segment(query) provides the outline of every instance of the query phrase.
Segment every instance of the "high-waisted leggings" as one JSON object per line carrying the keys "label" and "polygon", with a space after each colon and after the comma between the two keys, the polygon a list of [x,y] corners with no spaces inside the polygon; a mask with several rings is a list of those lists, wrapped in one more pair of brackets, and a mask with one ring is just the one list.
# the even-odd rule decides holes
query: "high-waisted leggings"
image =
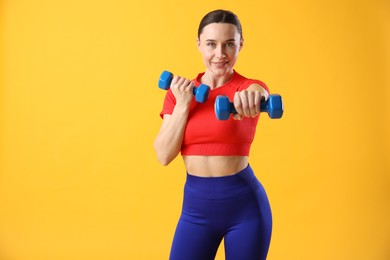
{"label": "high-waisted leggings", "polygon": [[178,223],[174,237],[169,260],[210,260],[214,259],[221,241],[224,237],[225,255],[226,260],[262,260],[266,259],[270,242],[272,226],[272,219],[270,205],[265,190],[254,174],[249,164],[245,169],[231,176],[215,177],[198,177],[187,173],[187,177],[185,186],[182,213]]}

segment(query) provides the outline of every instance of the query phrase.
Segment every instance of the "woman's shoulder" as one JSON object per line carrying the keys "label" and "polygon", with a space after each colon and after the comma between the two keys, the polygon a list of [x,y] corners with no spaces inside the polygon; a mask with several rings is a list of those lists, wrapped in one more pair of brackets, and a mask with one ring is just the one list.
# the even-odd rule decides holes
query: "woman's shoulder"
{"label": "woman's shoulder", "polygon": [[241,74],[235,70],[234,71],[233,79],[237,81],[245,81],[243,82],[250,81],[261,81],[259,80],[258,79],[246,76],[245,76]]}
{"label": "woman's shoulder", "polygon": [[198,73],[198,74],[193,80],[193,82],[197,85],[201,84],[201,79],[205,73],[206,72],[202,72]]}
{"label": "woman's shoulder", "polygon": [[251,85],[253,84],[257,84],[265,88],[267,88],[266,84],[263,81],[256,79],[244,76],[236,71],[234,71],[234,74],[232,82],[235,87],[237,87],[237,90],[243,90],[247,88]]}

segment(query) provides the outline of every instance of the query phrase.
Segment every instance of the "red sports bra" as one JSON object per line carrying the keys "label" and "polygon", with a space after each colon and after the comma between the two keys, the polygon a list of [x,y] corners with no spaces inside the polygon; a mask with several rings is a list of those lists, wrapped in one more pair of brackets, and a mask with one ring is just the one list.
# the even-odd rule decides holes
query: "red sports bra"
{"label": "red sports bra", "polygon": [[[253,118],[244,118],[241,120],[235,120],[231,119],[224,121],[217,120],[214,110],[214,103],[217,96],[222,95],[228,96],[229,100],[233,100],[235,92],[244,90],[254,83],[259,84],[269,92],[267,86],[262,82],[258,80],[247,79],[235,71],[230,81],[223,85],[210,91],[209,97],[205,103],[197,103],[194,98],[191,104],[190,111],[182,145],[181,152],[182,156],[191,155],[222,156],[248,156],[253,139],[255,134],[257,122],[259,117]],[[176,101],[172,91],[168,90],[165,98],[162,112],[160,114],[161,118],[165,114],[172,114]],[[200,86],[200,80],[204,73],[200,73],[194,81],[196,86]]]}

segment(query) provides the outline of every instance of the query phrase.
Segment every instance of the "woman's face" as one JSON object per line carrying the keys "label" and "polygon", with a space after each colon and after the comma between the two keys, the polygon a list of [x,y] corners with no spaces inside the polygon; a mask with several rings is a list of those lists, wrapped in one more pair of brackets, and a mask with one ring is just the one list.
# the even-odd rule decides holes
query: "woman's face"
{"label": "woman's face", "polygon": [[203,61],[208,71],[212,72],[215,76],[221,76],[232,71],[238,57],[238,54],[243,45],[243,41],[235,25],[227,23],[212,23],[204,27],[197,41],[198,47],[202,55]]}

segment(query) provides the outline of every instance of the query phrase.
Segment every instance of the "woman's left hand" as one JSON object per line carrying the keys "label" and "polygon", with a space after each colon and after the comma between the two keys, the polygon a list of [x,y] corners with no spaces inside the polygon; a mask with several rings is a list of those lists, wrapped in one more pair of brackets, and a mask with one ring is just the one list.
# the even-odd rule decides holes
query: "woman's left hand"
{"label": "woman's left hand", "polygon": [[248,90],[242,90],[244,91],[237,92],[235,93],[234,100],[234,106],[237,112],[238,113],[233,115],[233,119],[237,120],[241,120],[245,117],[249,117],[253,118],[259,115],[260,113],[260,105],[262,98],[265,98],[260,91]]}

